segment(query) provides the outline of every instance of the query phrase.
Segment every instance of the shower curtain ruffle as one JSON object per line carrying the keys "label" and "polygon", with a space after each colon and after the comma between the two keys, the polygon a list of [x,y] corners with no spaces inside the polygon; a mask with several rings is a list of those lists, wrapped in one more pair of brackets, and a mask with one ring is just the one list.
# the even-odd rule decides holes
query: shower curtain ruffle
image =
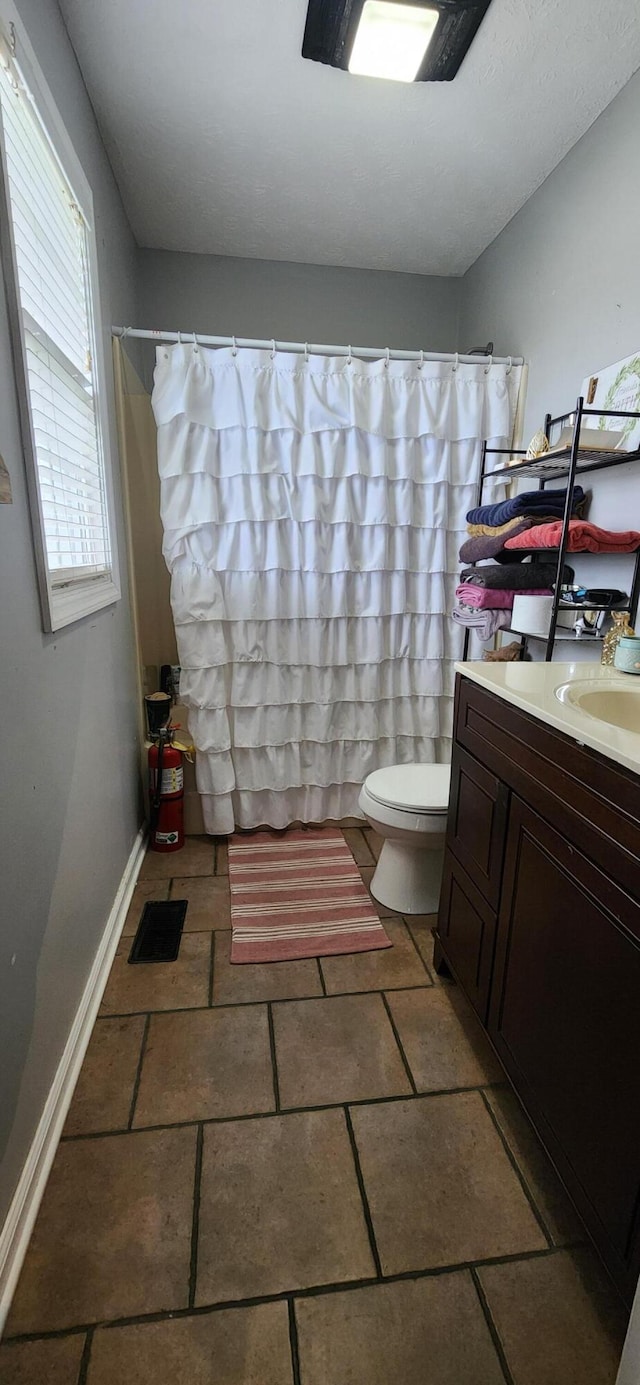
{"label": "shower curtain ruffle", "polygon": [[331,429],[357,429],[384,440],[428,438],[450,441],[511,436],[510,378],[502,366],[459,366],[455,371],[448,362],[417,363],[392,360],[365,361],[313,356],[306,361],[298,354],[244,350],[234,356],[232,349],[211,350],[184,343],[171,347],[158,347],[153,400],[154,411],[159,428],[178,416],[219,432],[233,427],[273,434],[290,428],[306,435]]}
{"label": "shower curtain ruffle", "polygon": [[211,832],[354,815],[361,782],[373,768],[394,762],[446,760],[449,756],[454,659],[460,656],[463,635],[450,619],[465,514],[475,500],[482,437],[506,443],[511,434],[516,382],[500,366],[458,366],[442,363],[364,362],[253,351],[210,350],[185,344],[158,348],[153,404],[157,422],[165,558],[171,574],[171,596],[181,667],[181,700],[188,706],[206,829]]}

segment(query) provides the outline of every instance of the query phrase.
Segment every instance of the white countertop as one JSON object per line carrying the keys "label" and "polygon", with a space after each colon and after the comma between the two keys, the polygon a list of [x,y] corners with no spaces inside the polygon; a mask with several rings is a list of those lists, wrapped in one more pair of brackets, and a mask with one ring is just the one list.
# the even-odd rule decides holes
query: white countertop
{"label": "white countertop", "polygon": [[640,729],[640,679],[598,663],[533,663],[527,662],[489,663],[468,661],[455,663],[456,671],[491,692],[557,729],[581,744],[589,746],[636,773],[640,773],[640,733],[620,728],[588,714],[576,706],[560,701],[556,696],[556,689],[570,682],[593,684],[595,690],[599,684],[611,684],[619,681],[637,692]]}

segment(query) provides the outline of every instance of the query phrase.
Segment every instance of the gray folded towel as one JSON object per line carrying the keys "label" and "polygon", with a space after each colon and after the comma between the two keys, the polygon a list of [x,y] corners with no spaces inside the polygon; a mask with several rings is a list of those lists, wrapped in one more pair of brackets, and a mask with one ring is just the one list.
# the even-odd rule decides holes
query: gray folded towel
{"label": "gray folded towel", "polygon": [[[533,562],[526,562],[521,564],[489,564],[463,569],[460,575],[461,583],[471,583],[477,586],[492,589],[520,590],[547,589],[554,586],[556,578],[556,564]],[[563,583],[571,583],[573,579],[573,570],[565,564],[563,578]]]}
{"label": "gray folded towel", "polygon": [[508,628],[511,622],[512,614],[511,608],[501,609],[482,609],[472,608],[459,603],[452,612],[452,618],[454,622],[469,629],[473,629],[482,642],[488,642],[500,628]]}

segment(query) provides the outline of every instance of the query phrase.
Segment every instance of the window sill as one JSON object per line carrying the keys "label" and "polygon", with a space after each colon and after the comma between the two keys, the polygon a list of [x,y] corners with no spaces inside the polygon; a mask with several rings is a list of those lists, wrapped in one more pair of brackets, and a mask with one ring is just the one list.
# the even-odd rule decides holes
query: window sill
{"label": "window sill", "polygon": [[117,602],[121,596],[120,588],[110,576],[109,578],[76,583],[64,588],[52,589],[49,594],[50,630],[54,632]]}

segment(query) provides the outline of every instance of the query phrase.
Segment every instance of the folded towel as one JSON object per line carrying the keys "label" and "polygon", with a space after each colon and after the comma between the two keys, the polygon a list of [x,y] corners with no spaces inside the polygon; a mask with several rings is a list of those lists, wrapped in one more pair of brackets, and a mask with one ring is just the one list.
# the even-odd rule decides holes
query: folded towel
{"label": "folded towel", "polygon": [[[640,545],[640,531],[610,531],[585,521],[577,520],[569,520],[569,526],[567,550],[573,552],[626,553],[635,551]],[[505,543],[505,548],[552,548],[560,546],[562,531],[562,521],[555,521],[537,526],[524,536],[514,530]]]}
{"label": "folded towel", "polygon": [[475,609],[460,604],[452,611],[452,618],[454,622],[475,631],[481,641],[486,642],[492,638],[499,629],[508,628],[511,620],[511,609]]}
{"label": "folded towel", "polygon": [[[489,564],[482,566],[464,568],[459,576],[462,584],[470,583],[487,589],[536,590],[553,586],[555,582],[557,569],[555,563],[543,563],[538,561],[524,564]],[[573,571],[565,565],[563,581],[571,583],[573,577]]]}
{"label": "folded towel", "polygon": [[[511,609],[514,597],[518,593],[514,590],[493,589],[474,585],[470,582],[466,582],[457,587],[455,594],[457,601],[481,609]],[[552,591],[536,588],[520,589],[520,594],[529,595],[552,595]]]}
{"label": "folded towel", "polygon": [[[505,548],[505,535],[498,534],[473,537],[468,538],[460,547],[459,558],[462,563],[471,564],[493,558],[499,563],[517,561],[517,555],[508,553]],[[517,522],[515,526],[508,530],[509,537],[514,537],[522,532],[528,532],[532,523],[530,519],[525,518]]]}
{"label": "folded towel", "polygon": [[[467,522],[474,524],[500,525],[518,516],[552,515],[559,517],[563,517],[566,494],[566,488],[556,490],[543,490],[521,493],[501,502],[474,508],[467,515]],[[584,499],[584,491],[580,486],[576,486],[573,493],[572,513],[576,513],[578,507]]]}
{"label": "folded towel", "polygon": [[517,532],[521,524],[525,523],[531,527],[540,523],[555,522],[556,516],[552,514],[547,515],[522,517],[517,516],[503,524],[495,526],[484,524],[466,524],[467,532],[472,537],[497,537],[501,535],[510,536]]}

